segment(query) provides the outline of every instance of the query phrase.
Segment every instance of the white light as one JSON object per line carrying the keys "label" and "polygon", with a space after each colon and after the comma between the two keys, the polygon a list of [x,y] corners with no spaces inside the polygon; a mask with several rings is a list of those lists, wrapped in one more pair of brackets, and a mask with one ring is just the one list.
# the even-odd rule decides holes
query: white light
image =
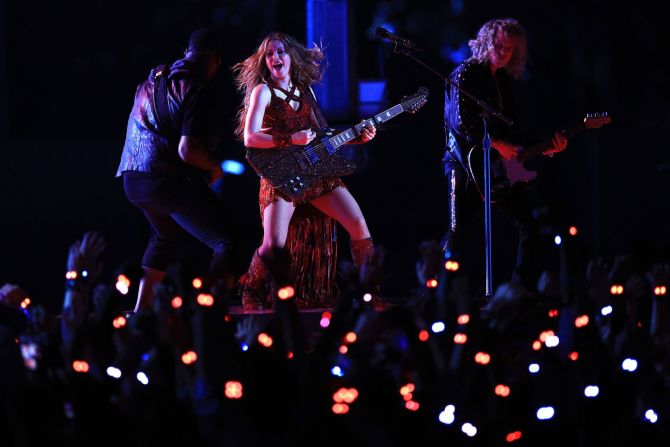
{"label": "white light", "polygon": [[546,338],[545,343],[546,346],[551,348],[554,347],[558,346],[560,339],[559,341],[559,337],[554,335],[555,336],[550,336]]}
{"label": "white light", "polygon": [[606,306],[601,309],[601,314],[604,316],[610,315],[612,313],[613,309],[614,308],[610,305]]}
{"label": "white light", "polygon": [[224,172],[235,175],[240,175],[244,173],[245,169],[244,165],[238,161],[230,160],[225,160],[221,163],[221,167]]}
{"label": "white light", "polygon": [[537,363],[531,363],[528,368],[528,369],[530,373],[535,374],[539,372],[540,370],[540,365]]}
{"label": "white light", "polygon": [[658,419],[658,416],[656,412],[652,409],[648,409],[645,413],[645,419],[651,423],[656,423]]}
{"label": "white light", "polygon": [[148,385],[149,381],[148,377],[147,376],[145,373],[140,371],[140,372],[137,373],[136,377],[138,381],[144,385]]}
{"label": "white light", "polygon": [[372,295],[369,293],[367,293],[363,295],[363,298],[364,302],[370,302],[372,299]]}
{"label": "white light", "polygon": [[330,319],[325,317],[320,320],[320,325],[323,329],[324,328],[328,327],[330,323]]}
{"label": "white light", "polygon": [[342,369],[338,366],[334,366],[331,370],[331,374],[338,377],[343,377],[344,375],[344,373]]}
{"label": "white light", "polygon": [[561,235],[556,235],[554,239],[554,243],[557,245],[561,245],[562,241],[561,237],[559,236]]}
{"label": "white light", "polygon": [[123,295],[127,295],[129,291],[129,289],[125,282],[119,281],[116,284],[116,289]]}
{"label": "white light", "polygon": [[626,358],[622,363],[622,369],[629,372],[634,372],[637,368],[638,364],[637,360],[629,358]]}
{"label": "white light", "polygon": [[242,351],[247,352],[249,348],[248,344],[243,342],[241,345],[241,347]]}
{"label": "white light", "polygon": [[597,397],[599,394],[599,387],[595,385],[590,385],[586,387],[584,391],[584,395],[587,397]]}
{"label": "white light", "polygon": [[455,419],[455,415],[444,410],[439,415],[439,421],[444,424],[449,425],[453,423]]}
{"label": "white light", "polygon": [[439,321],[436,322],[431,325],[431,328],[434,333],[439,333],[444,331],[445,329],[445,325],[443,322]]}
{"label": "white light", "polygon": [[554,408],[550,406],[546,406],[548,407],[542,407],[538,409],[536,415],[537,415],[537,419],[542,420],[546,420],[551,419],[554,415]]}
{"label": "white light", "polygon": [[88,276],[88,272],[87,270],[83,270],[82,273],[82,277],[86,278]]}
{"label": "white light", "polygon": [[111,366],[109,367],[108,367],[106,371],[109,376],[113,378],[118,379],[122,376],[122,374],[121,370],[115,367]]}
{"label": "white light", "polygon": [[466,423],[462,425],[461,429],[466,435],[470,437],[474,437],[477,433],[477,428],[473,425],[470,423]]}

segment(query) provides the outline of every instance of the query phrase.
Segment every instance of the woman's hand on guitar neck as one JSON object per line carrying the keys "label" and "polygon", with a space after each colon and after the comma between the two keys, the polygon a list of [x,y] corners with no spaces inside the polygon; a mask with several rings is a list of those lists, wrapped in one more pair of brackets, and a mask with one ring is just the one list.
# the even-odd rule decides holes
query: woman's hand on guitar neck
{"label": "woman's hand on guitar neck", "polygon": [[554,135],[552,139],[552,146],[543,152],[544,155],[551,157],[555,154],[563,151],[567,146],[567,138],[561,133],[557,131]]}
{"label": "woman's hand on guitar neck", "polygon": [[504,159],[509,160],[517,157],[517,155],[522,151],[522,146],[512,144],[503,140],[491,139],[491,144],[493,148],[497,150]]}

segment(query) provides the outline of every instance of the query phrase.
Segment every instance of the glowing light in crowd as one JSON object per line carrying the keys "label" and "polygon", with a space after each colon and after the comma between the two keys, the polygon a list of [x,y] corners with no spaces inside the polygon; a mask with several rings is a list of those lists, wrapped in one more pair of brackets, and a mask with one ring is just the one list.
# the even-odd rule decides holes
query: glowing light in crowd
{"label": "glowing light in crowd", "polygon": [[571,226],[569,229],[569,234],[572,236],[576,236],[578,233],[578,228],[575,226]]}
{"label": "glowing light in crowd", "polygon": [[579,357],[579,353],[576,351],[574,351],[569,354],[569,356],[570,360],[575,361],[577,361]]}
{"label": "glowing light in crowd", "polygon": [[287,357],[289,360],[294,358],[294,353],[291,351],[290,350],[287,354]]}
{"label": "glowing light in crowd", "polygon": [[421,330],[418,335],[419,340],[423,342],[427,341],[429,338],[429,332],[426,330]]}
{"label": "glowing light in crowd", "polygon": [[259,334],[257,338],[259,343],[263,346],[267,348],[271,347],[273,343],[273,339],[267,334],[263,332]]}
{"label": "glowing light in crowd", "polygon": [[122,374],[121,370],[115,367],[111,366],[109,366],[106,371],[107,375],[113,378],[118,379],[122,376]]}
{"label": "glowing light in crowd", "polygon": [[182,307],[183,303],[183,299],[179,296],[175,296],[171,301],[171,305],[174,309],[178,309]]}
{"label": "glowing light in crowd", "polygon": [[542,332],[541,332],[539,336],[539,340],[544,343],[548,337],[554,336],[555,334],[553,330],[547,330]]}
{"label": "glowing light in crowd", "polygon": [[243,164],[237,161],[233,160],[224,160],[221,164],[222,171],[229,174],[236,175],[240,175],[245,172],[245,168]]}
{"label": "glowing light in crowd", "polygon": [[540,350],[542,346],[542,342],[538,341],[540,340],[535,340],[532,345],[532,349],[536,351]]}
{"label": "glowing light in crowd", "polygon": [[657,422],[658,418],[658,416],[656,412],[652,409],[648,409],[645,413],[645,419],[649,422],[653,424]]}
{"label": "glowing light in crowd", "polygon": [[346,342],[351,344],[352,343],[356,342],[357,338],[357,336],[355,332],[348,332],[345,336],[344,338]]}
{"label": "glowing light in crowd", "polygon": [[507,433],[506,440],[506,441],[510,443],[518,440],[522,438],[522,432],[520,431],[516,431],[508,434]]}
{"label": "glowing light in crowd", "polygon": [[341,415],[348,413],[349,409],[349,405],[342,403],[337,403],[332,406],[332,410],[334,414]]}
{"label": "glowing light in crowd", "polygon": [[412,393],[415,389],[415,385],[411,383],[408,383],[400,388],[400,394],[404,396]]}
{"label": "glowing light in crowd", "polygon": [[339,352],[343,355],[347,353],[348,351],[348,347],[345,345],[341,345],[339,348]]}
{"label": "glowing light in crowd", "polygon": [[467,341],[467,335],[462,333],[458,333],[454,335],[454,343],[459,344],[465,344]]}
{"label": "glowing light in crowd", "polygon": [[537,411],[536,416],[538,420],[547,420],[552,419],[555,413],[554,408],[550,406],[545,406],[547,407],[540,407]]}
{"label": "glowing light in crowd", "polygon": [[606,316],[611,314],[613,310],[613,307],[610,305],[606,306],[604,306],[601,310],[601,315]]}
{"label": "glowing light in crowd", "polygon": [[560,235],[556,235],[554,239],[554,244],[558,246],[561,245],[562,241],[562,239]]}
{"label": "glowing light in crowd", "polygon": [[214,298],[212,295],[208,294],[198,294],[196,300],[198,304],[204,307],[209,307],[213,306],[214,302]]}
{"label": "glowing light in crowd", "polygon": [[418,402],[411,400],[406,402],[405,406],[408,410],[412,411],[416,411],[420,408],[420,404]]}
{"label": "glowing light in crowd", "polygon": [[31,304],[31,299],[27,297],[21,301],[20,306],[23,309],[27,309]]}
{"label": "glowing light in crowd", "polygon": [[77,279],[78,275],[76,271],[67,271],[65,277],[66,275],[66,279],[70,280],[74,280]]}
{"label": "glowing light in crowd", "polygon": [[364,302],[368,302],[369,303],[372,299],[372,295],[369,293],[365,293],[363,296],[363,298]]}
{"label": "glowing light in crowd", "polygon": [[192,285],[195,289],[199,289],[202,287],[203,283],[202,279],[197,277],[192,280]]}
{"label": "glowing light in crowd", "polygon": [[287,286],[280,288],[277,293],[278,298],[281,300],[287,300],[293,298],[295,294],[295,289],[291,286]]}
{"label": "glowing light in crowd", "polygon": [[113,322],[113,326],[115,329],[119,329],[125,326],[126,326],[127,322],[126,318],[122,316],[117,316],[119,317],[114,318]]}
{"label": "glowing light in crowd", "polygon": [[82,277],[86,278],[87,276],[88,278],[88,272],[87,270],[83,270],[82,273]]}
{"label": "glowing light in crowd", "polygon": [[450,404],[446,406],[445,406],[444,410],[439,414],[438,419],[441,423],[448,425],[452,424],[454,422],[455,418],[455,406]]}
{"label": "glowing light in crowd", "polygon": [[552,310],[549,310],[548,315],[551,319],[552,318],[558,317],[559,313],[560,312],[556,309],[551,309]]}
{"label": "glowing light in crowd", "polygon": [[186,353],[182,354],[181,359],[184,364],[188,365],[192,364],[196,361],[198,357],[195,351],[187,351]]}
{"label": "glowing light in crowd", "polygon": [[438,281],[435,279],[429,279],[428,281],[427,279],[426,286],[428,288],[436,288],[438,285]]}
{"label": "glowing light in crowd", "polygon": [[588,385],[584,390],[584,394],[585,396],[590,398],[597,397],[599,394],[599,387],[595,385]]}
{"label": "glowing light in crowd", "polygon": [[232,322],[233,320],[230,314],[226,314],[224,317],[224,321],[227,322]]}
{"label": "glowing light in crowd", "polygon": [[123,295],[124,295],[128,294],[130,285],[131,283],[129,279],[124,275],[122,274],[117,277],[117,281],[115,286],[118,291]]}
{"label": "glowing light in crowd", "polygon": [[501,397],[508,397],[510,394],[510,388],[504,384],[500,384],[496,386],[494,390],[495,394]]}
{"label": "glowing light in crowd", "polygon": [[537,374],[540,370],[540,365],[537,363],[531,363],[528,368],[529,372],[532,374]]}
{"label": "glowing light in crowd", "polygon": [[469,314],[462,314],[461,316],[460,314],[457,320],[457,321],[459,325],[465,325],[469,323],[470,319],[470,318]]}
{"label": "glowing light in crowd", "polygon": [[445,268],[447,271],[451,271],[453,272],[458,271],[459,267],[460,267],[458,262],[457,261],[448,260],[445,264]]}
{"label": "glowing light in crowd", "polygon": [[144,385],[148,385],[149,383],[149,379],[147,375],[143,372],[141,371],[137,373],[136,377],[139,382]]}
{"label": "glowing light in crowd", "polygon": [[89,369],[89,365],[86,361],[80,360],[75,360],[72,365],[72,367],[75,372],[82,373],[88,373],[90,368]]}
{"label": "glowing light in crowd", "polygon": [[634,372],[637,368],[638,364],[637,360],[630,358],[626,358],[622,363],[622,369],[629,372]]}
{"label": "glowing light in crowd", "polygon": [[614,284],[616,285],[612,285],[610,289],[610,293],[613,295],[619,295],[623,294],[624,290],[624,288],[622,285]]}
{"label": "glowing light in crowd", "polygon": [[320,322],[320,326],[323,328],[327,328],[329,326],[332,315],[329,311],[325,311],[327,312],[323,312]]}
{"label": "glowing light in crowd", "polygon": [[667,291],[667,290],[666,286],[656,286],[654,289],[654,294],[657,296],[662,296],[666,295]]}
{"label": "glowing light in crowd", "polygon": [[238,399],[242,398],[243,392],[243,387],[240,381],[227,381],[225,384],[225,388],[224,392],[226,397],[230,399]]}
{"label": "glowing light in crowd", "polygon": [[589,321],[590,321],[588,315],[583,315],[581,316],[576,318],[575,321],[575,325],[577,328],[581,328],[587,325],[588,325]]}
{"label": "glowing light in crowd", "polygon": [[484,352],[478,352],[475,356],[475,362],[482,365],[485,365],[490,363],[491,358],[489,354]]}
{"label": "glowing light in crowd", "polygon": [[470,437],[474,437],[477,433],[477,428],[472,424],[468,422],[467,422],[462,425],[461,429],[463,433]]}
{"label": "glowing light in crowd", "polygon": [[439,321],[432,323],[431,330],[435,333],[439,333],[444,331],[446,327],[444,323],[440,321]]}
{"label": "glowing light in crowd", "polygon": [[344,376],[344,372],[341,368],[340,366],[334,366],[331,370],[331,374],[337,377],[342,377]]}
{"label": "glowing light in crowd", "polygon": [[243,352],[244,352],[248,351],[249,347],[247,343],[243,342],[241,344],[241,348]]}
{"label": "glowing light in crowd", "polygon": [[550,348],[557,347],[560,341],[559,337],[554,335],[549,337],[545,340],[545,345]]}
{"label": "glowing light in crowd", "polygon": [[356,388],[345,388],[343,387],[333,394],[333,400],[337,403],[341,403],[343,402],[349,404],[353,403],[359,395],[359,393]]}

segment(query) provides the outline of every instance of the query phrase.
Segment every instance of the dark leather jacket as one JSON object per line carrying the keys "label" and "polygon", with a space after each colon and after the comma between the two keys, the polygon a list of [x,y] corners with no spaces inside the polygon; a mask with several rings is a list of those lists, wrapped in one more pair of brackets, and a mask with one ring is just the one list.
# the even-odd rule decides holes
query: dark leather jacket
{"label": "dark leather jacket", "polygon": [[[453,86],[448,86],[445,93],[445,103],[444,112],[447,152],[458,161],[463,163],[471,147],[481,143],[483,138],[483,123],[478,106]],[[498,70],[494,77],[487,63],[481,64],[474,61],[466,61],[458,66],[450,75],[450,80],[493,107],[514,119],[512,107],[513,101],[511,95],[510,76],[503,70]],[[490,136],[503,139],[509,134],[509,129],[495,119],[490,119],[489,130]]]}
{"label": "dark leather jacket", "polygon": [[178,153],[178,144],[182,131],[185,109],[191,106],[195,99],[207,85],[199,67],[195,62],[187,59],[182,59],[175,62],[170,68],[168,87],[168,105],[176,127],[171,133],[166,129],[158,129],[154,99],[154,83],[155,73],[160,67],[153,68],[148,78],[138,86],[128,122],[126,138],[120,164],[116,173],[117,177],[126,171],[137,171],[161,175],[176,176],[189,175],[193,173],[194,168],[182,161]]}

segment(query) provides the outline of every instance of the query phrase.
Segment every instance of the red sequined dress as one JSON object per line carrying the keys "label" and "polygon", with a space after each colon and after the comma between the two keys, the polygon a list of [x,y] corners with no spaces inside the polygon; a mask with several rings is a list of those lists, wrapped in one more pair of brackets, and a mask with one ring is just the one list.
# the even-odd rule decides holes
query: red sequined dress
{"label": "red sequined dress", "polygon": [[[296,291],[296,302],[299,307],[328,307],[334,305],[337,250],[336,229],[336,222],[313,207],[308,202],[339,187],[344,187],[342,180],[336,177],[320,179],[298,199],[293,201],[297,206],[289,226],[287,241],[291,262],[291,275]],[[262,127],[268,133],[273,135],[290,134],[306,129],[315,127],[312,118],[312,111],[320,128],[325,128],[327,124],[309,88],[294,85],[290,92],[278,87],[269,86],[272,97],[264,115]],[[272,307],[269,279],[263,262],[256,253],[253,258],[248,272],[239,280],[242,287],[242,302],[245,310],[267,309]],[[259,201],[261,220],[265,208],[280,197],[290,202],[290,199],[272,187],[268,180],[261,178],[260,184]],[[278,97],[274,89],[281,91],[286,95],[286,99]],[[291,99],[300,104],[295,110],[290,104]],[[278,148],[266,150],[283,150]],[[298,96],[294,90],[300,91]]]}

